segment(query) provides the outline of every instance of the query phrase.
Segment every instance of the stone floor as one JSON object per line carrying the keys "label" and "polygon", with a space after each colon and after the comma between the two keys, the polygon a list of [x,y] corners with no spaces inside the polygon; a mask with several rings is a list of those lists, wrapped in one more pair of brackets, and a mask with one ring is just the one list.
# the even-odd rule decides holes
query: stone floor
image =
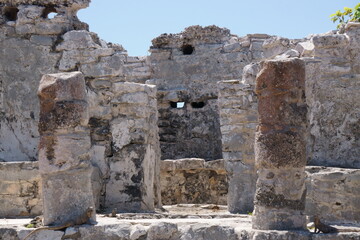
{"label": "stone floor", "polygon": [[[342,240],[353,239],[360,240],[360,226],[355,229],[353,225],[351,229],[359,230],[359,232],[347,232],[335,234],[314,234],[308,231],[260,231],[251,229],[251,215],[229,214],[226,209],[226,206],[210,205],[200,205],[189,204],[185,205],[164,206],[165,211],[160,211],[156,213],[151,213],[133,214],[127,213],[117,214],[117,217],[108,217],[102,214],[97,215],[97,225],[85,225],[68,228],[64,231],[42,230],[31,236],[28,240],[59,240],[63,239],[84,240],[190,240],[265,240],[269,239],[274,240],[305,240],[309,239],[320,240]],[[23,226],[29,223],[31,219],[27,218],[21,219],[0,219],[0,240],[23,240],[27,234],[33,230]],[[349,226],[342,228],[350,230]]]}

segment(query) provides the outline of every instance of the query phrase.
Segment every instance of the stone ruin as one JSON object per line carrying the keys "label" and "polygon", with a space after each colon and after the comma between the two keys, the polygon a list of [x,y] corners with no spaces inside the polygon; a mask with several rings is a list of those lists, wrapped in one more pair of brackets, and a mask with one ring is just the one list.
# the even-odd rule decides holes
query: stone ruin
{"label": "stone ruin", "polygon": [[[117,239],[270,239],[312,239],[306,231],[295,234],[291,231],[280,233],[271,230],[304,230],[309,217],[317,215],[331,223],[360,223],[359,187],[360,181],[360,23],[349,23],[342,34],[334,31],[301,39],[290,39],[262,34],[250,34],[240,38],[224,28],[192,26],[177,34],[163,34],[153,40],[149,57],[130,57],[122,46],[106,42],[88,30],[88,26],[76,17],[77,10],[88,7],[90,0],[0,0],[0,216],[4,218],[44,216],[44,224],[59,224],[79,215],[89,207],[94,207],[98,212],[139,213],[152,213],[164,205],[199,204],[226,205],[231,217],[253,212],[252,225],[242,228],[216,223],[207,228],[194,224],[189,228],[167,222],[144,227],[144,223],[133,226],[126,221],[103,229],[79,228],[77,234],[83,237],[74,239],[107,239],[117,228]],[[10,230],[0,225],[0,239],[22,239],[24,230]],[[72,234],[66,232],[53,239],[64,239]],[[341,236],[335,239],[347,239],[347,235]]]}

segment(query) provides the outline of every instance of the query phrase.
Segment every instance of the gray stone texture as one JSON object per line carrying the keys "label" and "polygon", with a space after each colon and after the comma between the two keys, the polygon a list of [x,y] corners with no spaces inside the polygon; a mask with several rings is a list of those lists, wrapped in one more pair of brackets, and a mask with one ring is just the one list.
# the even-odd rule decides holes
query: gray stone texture
{"label": "gray stone texture", "polygon": [[[7,56],[0,59],[0,96],[1,100],[0,109],[0,123],[1,127],[0,142],[0,158],[6,161],[23,161],[36,160],[37,152],[37,144],[39,140],[39,135],[37,129],[37,124],[39,112],[39,105],[36,93],[42,75],[48,73],[53,73],[57,71],[57,64],[61,57],[61,54],[53,49],[56,39],[63,33],[75,29],[87,29],[86,25],[80,22],[76,16],[76,10],[87,6],[90,1],[51,1],[28,1],[0,1],[0,42],[1,56]],[[57,16],[52,19],[47,19],[46,14],[50,11],[57,12]]]}
{"label": "gray stone texture", "polygon": [[[307,174],[306,183],[307,188],[305,214],[311,217],[315,214],[319,215],[323,219],[331,223],[349,223],[360,222],[358,210],[359,188],[360,183],[359,170],[355,169],[343,169],[339,168],[307,166],[305,170]],[[190,203],[194,199],[206,199],[209,204],[226,204],[226,196],[224,187],[228,184],[226,179],[227,177],[223,160],[211,161],[206,162],[199,159],[190,159],[184,161],[170,160],[162,161],[161,184],[163,193],[162,198],[164,204],[173,203],[171,204]],[[1,163],[0,174],[3,178],[0,182],[0,187],[2,190],[0,201],[7,207],[1,210],[1,217],[20,216],[34,216],[42,214],[41,183],[37,163],[25,162],[10,162],[8,163]],[[171,194],[184,192],[182,185],[192,186],[185,181],[185,174],[205,177],[203,178],[190,178],[191,182],[200,183],[207,186],[210,182],[200,182],[204,179],[212,179],[210,189],[198,191],[197,188],[187,192],[197,192],[198,196],[190,195],[180,195],[179,202],[176,202]],[[100,181],[95,178],[92,183],[93,186]],[[215,170],[218,175],[216,177],[212,174]]]}
{"label": "gray stone texture", "polygon": [[236,80],[222,81],[218,83],[219,95],[218,101],[220,112],[220,121],[222,137],[222,149],[229,181],[228,202],[228,208],[231,213],[248,213],[253,211],[253,202],[256,186],[255,156],[254,153],[255,130],[257,123],[257,98],[254,92],[254,87],[255,81],[250,80],[251,76],[256,76],[254,65],[244,67],[243,81]]}
{"label": "gray stone texture", "polygon": [[[39,131],[40,135],[39,154],[39,169],[41,174],[42,186],[44,225],[61,225],[73,220],[84,213],[87,209],[91,207],[95,209],[91,180],[92,169],[90,161],[91,156],[89,153],[91,147],[90,136],[90,132],[87,127],[88,119],[88,108],[86,94],[85,81],[83,75],[79,72],[72,72],[70,73],[64,73],[44,75],[40,82],[38,94],[40,101],[40,108]],[[95,221],[95,211],[92,218]]]}
{"label": "gray stone texture", "polygon": [[259,122],[255,136],[255,161],[258,175],[254,205],[253,229],[276,230],[305,229],[305,214],[304,216],[306,192],[305,187],[306,143],[306,117],[307,111],[305,99],[305,63],[297,57],[292,59],[273,60],[265,61],[256,80],[256,92],[258,96],[258,104]]}
{"label": "gray stone texture", "polygon": [[360,223],[360,200],[360,169],[329,168],[321,167],[309,167],[306,168],[307,174],[306,186],[307,190],[306,209],[306,214],[310,216],[316,215],[328,222],[335,223]]}
{"label": "gray stone texture", "polygon": [[[222,158],[221,138],[218,102],[217,104],[218,95],[216,83],[222,80],[241,79],[244,66],[255,60],[271,57],[281,53],[291,46],[289,39],[279,39],[268,35],[254,36],[250,35],[242,38],[232,35],[228,29],[214,26],[203,27],[199,26],[192,26],[177,34],[164,34],[154,39],[150,50],[151,54],[149,59],[151,68],[153,72],[151,83],[157,85],[158,89],[159,126],[162,155],[162,159],[175,159],[196,157],[211,160]],[[177,102],[185,104],[183,108],[175,106]]]}
{"label": "gray stone texture", "polygon": [[109,179],[106,185],[106,200],[105,204],[108,208],[112,208],[116,207],[119,211],[153,211],[158,200],[153,200],[158,198],[159,184],[160,159],[157,123],[157,114],[156,87],[152,85],[124,82],[118,82],[113,85],[115,94],[111,104],[111,109],[113,118],[109,125],[113,140],[113,156],[108,158],[108,162],[110,171],[109,175]]}
{"label": "gray stone texture", "polygon": [[306,70],[307,74],[306,85],[306,91],[307,103],[309,107],[309,128],[310,134],[308,146],[309,165],[328,166],[348,168],[360,168],[360,103],[359,99],[360,85],[360,69],[359,65],[360,53],[359,37],[360,29],[360,23],[351,23],[346,26],[345,34],[331,34],[315,35],[310,41],[314,45],[313,58],[306,59]]}
{"label": "gray stone texture", "polygon": [[20,216],[34,216],[42,214],[41,181],[37,162],[11,162],[7,163],[3,162],[0,165],[0,218],[6,218]]}
{"label": "gray stone texture", "polygon": [[[351,231],[331,234],[313,234],[307,230],[301,231],[292,231],[256,230],[251,228],[251,216],[235,215],[231,218],[227,218],[219,213],[216,219],[206,218],[210,215],[201,218],[193,219],[194,215],[185,215],[185,219],[120,219],[98,217],[99,222],[96,226],[87,225],[83,225],[76,227],[67,228],[65,232],[48,230],[44,231],[38,233],[36,240],[61,239],[87,240],[92,239],[137,240],[217,240],[221,239],[236,240],[311,240],[337,240],[360,239],[360,233],[353,232],[360,229],[357,227],[343,227],[343,229]],[[0,236],[8,240],[17,240],[22,239],[32,230],[18,225],[12,226],[6,225],[0,225]],[[31,238],[28,240],[33,240],[36,238]]]}
{"label": "gray stone texture", "polygon": [[228,190],[227,175],[224,166],[224,161],[220,160],[209,161],[205,162],[204,159],[194,159],[165,160],[161,161],[161,170],[160,175],[161,179],[160,184],[161,182],[162,203],[165,205],[171,205],[184,203],[187,204],[203,204],[205,203],[212,204],[227,205],[227,196]]}
{"label": "gray stone texture", "polygon": [[[118,194],[118,189],[111,187],[110,176],[127,169],[136,169],[134,180],[126,179],[126,186],[131,188],[128,194],[123,192],[123,200],[132,201],[131,194],[138,192],[148,192],[154,189],[145,202],[151,210],[153,204],[161,205],[160,187],[156,187],[160,181],[160,165],[156,162],[159,158],[157,126],[157,116],[154,112],[154,108],[147,108],[147,102],[141,103],[149,92],[144,92],[139,103],[132,103],[138,96],[132,96],[124,101],[122,106],[126,105],[130,107],[122,109],[135,114],[137,121],[120,115],[116,105],[123,100],[118,98],[118,87],[125,81],[144,83],[150,76],[151,72],[146,57],[130,57],[121,45],[107,43],[99,38],[96,34],[86,31],[87,25],[78,20],[76,13],[79,9],[87,7],[90,1],[86,0],[37,1],[33,0],[18,1],[0,1],[0,50],[5,58],[0,58],[0,161],[37,161],[37,146],[57,141],[59,148],[66,149],[62,159],[58,158],[56,164],[63,164],[65,159],[74,159],[61,167],[64,169],[71,168],[80,162],[74,155],[83,155],[91,160],[91,167],[86,175],[91,174],[92,185],[97,208],[106,209],[106,198],[111,199],[111,195]],[[67,136],[45,137],[40,143],[38,130],[43,132],[51,130],[55,123],[62,132],[68,128],[61,122],[70,119],[59,119],[60,114],[71,118],[80,113],[86,106],[82,104],[69,104],[51,113],[51,118],[45,120],[43,125],[38,129],[39,113],[39,104],[36,93],[42,75],[58,72],[79,71],[84,74],[86,81],[86,99],[89,111],[78,117],[89,120],[80,124],[90,127],[90,133],[81,134],[80,140],[72,135]],[[135,131],[132,136],[134,142],[140,141],[140,147],[124,147],[123,152],[114,146],[121,140],[117,139],[122,131]],[[120,160],[126,166],[112,168],[111,163],[116,162],[120,155],[128,158]],[[139,161],[136,156],[142,156],[147,160],[134,166],[133,160]],[[77,143],[91,149],[85,153],[77,147]],[[141,186],[144,182],[155,185],[150,188]],[[57,14],[54,18],[48,18],[47,14],[52,12]],[[58,171],[50,165],[45,167],[50,171]],[[116,182],[128,176],[118,175]],[[153,100],[148,104],[157,107]],[[129,124],[122,130],[120,126]],[[135,90],[129,89],[129,95]],[[128,209],[123,205],[120,209]],[[149,171],[142,169],[149,167]],[[105,187],[109,183],[109,189]],[[155,199],[150,200],[154,195]]]}

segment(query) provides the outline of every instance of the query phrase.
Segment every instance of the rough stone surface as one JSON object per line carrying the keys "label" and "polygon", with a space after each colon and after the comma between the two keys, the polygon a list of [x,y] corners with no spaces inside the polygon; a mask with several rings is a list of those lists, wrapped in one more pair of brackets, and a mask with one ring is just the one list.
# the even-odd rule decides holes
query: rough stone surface
{"label": "rough stone surface", "polygon": [[[90,207],[95,208],[91,182],[91,170],[89,150],[91,146],[90,141],[90,132],[87,127],[88,119],[88,110],[85,90],[85,81],[83,75],[78,72],[45,75],[41,80],[38,93],[40,101],[40,110],[39,131],[40,135],[39,156],[39,165],[42,182],[42,189],[44,212],[44,224],[47,225],[51,224],[60,225],[73,220],[84,213]],[[95,212],[92,218],[95,221]]]}
{"label": "rough stone surface", "polygon": [[115,93],[111,107],[113,118],[109,125],[113,140],[113,156],[108,158],[109,164],[109,180],[106,185],[106,200],[105,205],[109,208],[116,208],[120,211],[153,211],[156,204],[155,198],[159,197],[157,194],[160,189],[156,189],[155,185],[159,186],[160,155],[159,153],[158,130],[156,126],[157,120],[156,90],[155,86],[135,83],[114,83]]}
{"label": "rough stone surface", "polygon": [[0,110],[1,114],[0,119],[1,132],[0,137],[0,158],[4,161],[28,161],[37,159],[37,146],[39,138],[37,123],[39,120],[39,103],[36,95],[42,73],[47,72],[55,72],[55,66],[59,55],[51,52],[50,46],[38,46],[25,39],[15,38],[8,38],[0,42],[1,56],[7,56],[7,58],[0,58],[0,95],[1,99]]}
{"label": "rough stone surface", "polygon": [[308,148],[309,163],[312,165],[351,168],[360,168],[360,103],[359,99],[360,83],[360,67],[359,63],[360,55],[359,35],[360,31],[360,23],[349,24],[344,34],[315,35],[311,41],[314,46],[314,58],[307,59],[306,70],[307,74],[306,85],[306,97],[309,110],[310,134]]}
{"label": "rough stone surface", "polygon": [[[115,99],[118,95],[117,83],[128,81],[143,83],[150,78],[151,72],[146,57],[130,57],[122,46],[102,41],[96,34],[87,31],[87,25],[79,21],[76,15],[77,10],[87,7],[89,0],[64,0],[46,1],[26,0],[10,1],[0,1],[0,47],[1,55],[8,57],[0,59],[0,161],[36,161],[38,153],[37,147],[39,143],[38,123],[39,119],[39,104],[36,93],[42,75],[58,72],[82,71],[86,80],[86,98],[89,109],[88,115],[84,112],[85,104],[70,103],[61,107],[51,113],[42,126],[41,132],[50,130],[55,125],[62,131],[66,131],[67,126],[62,126],[62,121],[68,120],[59,117],[63,115],[72,118],[82,112],[86,115],[80,116],[82,128],[87,126],[86,119],[90,130],[90,142],[87,134],[80,140],[71,136],[45,137],[40,146],[58,140],[58,146],[69,151],[64,151],[63,159],[59,158],[55,164],[62,164],[64,159],[75,159],[71,152],[77,155],[83,155],[77,144],[91,148],[88,154],[94,168],[86,174],[91,174],[93,189],[98,209],[106,209],[106,196],[110,199],[111,191],[106,195],[106,186],[111,177],[110,164],[119,149],[114,146],[119,142],[119,125],[129,123],[133,124],[132,120],[127,121],[125,117],[119,117],[115,104],[122,103],[120,99]],[[138,118],[144,117],[144,121],[149,121],[145,128],[153,131],[143,131],[142,127],[132,126],[126,129],[134,132],[132,137],[140,141],[142,137],[148,144],[145,159],[159,159],[159,152],[156,148],[158,141],[157,133],[152,134],[157,128],[155,115],[150,114],[145,102],[143,107],[139,110],[134,104],[133,109],[127,108],[132,112],[136,109]],[[128,165],[123,169],[134,168],[138,169],[133,180],[128,180],[137,186],[130,186],[129,194],[139,192],[142,186],[138,179],[142,179],[140,168],[148,168],[145,164],[135,167],[132,161],[136,156],[127,155],[128,159],[122,159]],[[156,206],[161,206],[160,188],[158,188],[160,165],[149,165],[156,174],[156,181],[153,186]],[[129,153],[139,155],[143,154],[144,148],[134,148]],[[137,95],[130,99],[124,99],[125,106],[131,101],[136,101]],[[63,166],[63,169],[77,165],[76,161]],[[51,19],[47,17],[47,13],[56,13],[55,17]],[[136,125],[142,125],[141,120],[137,120]],[[129,195],[124,193],[124,200]],[[151,115],[151,120],[145,119]]]}
{"label": "rough stone surface", "polygon": [[226,205],[227,201],[226,197],[228,192],[228,187],[226,173],[224,166],[224,162],[221,160],[217,160],[205,162],[204,159],[179,159],[177,160],[165,160],[161,161],[161,170],[160,174],[161,178],[160,184],[161,182],[162,203],[168,205],[184,203],[188,204],[192,203],[201,204],[208,203]]}
{"label": "rough stone surface", "polygon": [[[358,232],[350,232],[359,230],[359,225],[348,226],[342,225],[337,227],[350,231],[333,234],[313,234],[306,230],[302,231],[271,231],[255,230],[251,228],[251,216],[245,215],[224,214],[223,212],[217,213],[209,213],[201,215],[187,214],[182,214],[182,219],[166,218],[157,215],[160,214],[148,214],[134,218],[126,218],[127,214],[118,214],[119,219],[97,216],[98,222],[96,226],[86,225],[68,228],[64,231],[47,231],[39,232],[37,240],[58,239],[72,239],[76,240],[91,239],[142,240],[150,239],[163,240],[217,240],[221,239],[238,240],[307,240],[318,239],[325,240],[332,239],[336,240],[359,239],[360,235]],[[10,240],[17,240],[22,239],[33,229],[28,229],[22,226],[31,219],[26,219],[12,220],[0,220],[0,238]]]}
{"label": "rough stone surface", "polygon": [[[277,38],[266,35],[262,36],[249,36],[242,38],[231,35],[229,29],[212,26],[204,27],[196,26],[191,26],[179,34],[164,34],[154,39],[150,50],[151,54],[149,59],[153,73],[151,83],[157,85],[158,91],[159,127],[162,159],[176,159],[196,157],[211,160],[222,158],[221,137],[218,105],[217,101],[218,95],[216,83],[222,80],[241,79],[244,66],[258,59],[270,58],[287,50],[291,44],[288,39],[276,40]],[[267,41],[271,41],[266,48],[262,46]]]}
{"label": "rough stone surface", "polygon": [[[358,152],[356,130],[355,126],[359,117],[356,115],[360,112],[357,105],[356,98],[359,87],[357,85],[356,60],[358,43],[356,42],[359,24],[349,24],[346,35],[342,36],[338,35],[331,36],[333,33],[317,36],[317,35],[297,44],[296,48],[300,53],[306,63],[306,100],[309,107],[309,113],[307,117],[309,124],[309,130],[310,135],[307,139],[308,163],[323,166],[335,166],[357,168]],[[237,99],[240,104],[243,101],[238,97],[239,93],[233,90],[232,86],[237,86],[237,80],[232,81],[223,81],[219,86],[219,104],[223,104],[226,108],[227,99],[222,103],[221,93],[224,92],[224,96],[230,99]],[[250,64],[244,67],[243,74],[242,83],[253,85],[261,64]],[[220,106],[220,120],[232,124],[243,121],[243,119],[234,119],[233,122],[229,121],[231,115],[227,113]],[[242,178],[239,173],[239,180],[234,181],[240,186],[249,178]],[[228,155],[223,152],[223,159],[238,157],[239,159],[239,154],[234,154]],[[231,171],[236,166],[231,166],[229,173],[229,187],[235,186],[231,181]],[[231,193],[235,192],[230,190],[229,199],[229,210],[232,205],[231,198]],[[228,139],[222,129],[223,144]],[[246,96],[255,94],[250,89]],[[351,66],[351,68],[339,67],[338,64],[346,66]],[[242,198],[235,195],[235,202]],[[244,138],[251,140],[251,134]],[[256,113],[252,115],[249,112],[249,116],[257,117]],[[328,91],[330,85],[333,91]],[[234,103],[233,108],[239,107]],[[235,131],[229,133],[237,135]],[[255,182],[256,175],[252,178]],[[241,98],[244,98],[242,94],[240,94]],[[247,111],[243,116],[247,116]],[[251,149],[247,152],[252,153]],[[252,202],[251,199],[248,204]]]}
{"label": "rough stone surface", "polygon": [[253,211],[253,202],[255,191],[256,178],[254,149],[255,129],[257,122],[257,99],[253,84],[256,82],[249,79],[256,76],[256,70],[254,65],[249,65],[244,68],[243,81],[233,80],[219,82],[218,86],[219,92],[220,123],[221,125],[223,157],[224,159],[229,182],[228,201],[228,208],[231,213],[248,213]]}
{"label": "rough stone surface", "polygon": [[34,162],[11,162],[7,163],[0,163],[0,217],[3,218],[19,216],[32,216],[41,215],[42,211],[41,184],[38,168],[38,163]]}
{"label": "rough stone surface", "polygon": [[[330,33],[312,36],[303,40],[293,40],[262,34],[250,34],[244,37],[231,36],[230,30],[213,26],[205,27],[193,26],[178,34],[165,34],[154,39],[150,58],[128,56],[123,47],[103,41],[95,34],[85,30],[89,27],[77,19],[76,12],[89,4],[89,0],[14,0],[0,0],[0,54],[7,57],[0,59],[0,162],[31,161],[37,160],[39,108],[36,92],[42,75],[57,72],[82,71],[86,80],[90,135],[86,132],[81,140],[74,140],[73,136],[51,138],[45,137],[41,145],[57,141],[60,148],[53,150],[66,149],[63,159],[58,158],[55,164],[62,165],[65,158],[76,160],[62,166],[62,171],[77,165],[79,160],[71,152],[90,159],[93,166],[85,175],[78,175],[82,182],[91,174],[93,189],[98,208],[111,208],[112,194],[126,202],[137,198],[139,192],[148,192],[153,187],[155,200],[145,197],[150,204],[160,205],[160,170],[158,142],[154,109],[145,104],[147,98],[158,99],[160,136],[162,147],[163,158],[202,157],[208,161],[222,157],[225,159],[230,183],[229,210],[240,211],[235,207],[245,203],[240,209],[252,209],[251,187],[255,180],[252,144],[256,116],[252,111],[258,102],[252,89],[261,64],[248,64],[252,62],[276,57],[287,58],[300,55],[306,62],[306,96],[309,107],[310,137],[308,143],[308,160],[311,164],[355,168],[359,167],[359,144],[358,130],[359,108],[358,103],[359,81],[359,23],[348,23],[343,34]],[[319,209],[324,209],[324,218],[355,221],[357,216],[347,213],[344,205],[356,208],[356,202],[341,185],[330,181],[317,179],[320,183],[336,185],[332,192],[328,188],[325,194],[337,199],[334,207],[326,201],[316,199]],[[14,201],[17,205],[6,205],[6,213],[21,211],[20,215],[34,214],[39,206],[35,198],[12,192],[14,187],[5,187],[4,195],[7,203]],[[58,130],[65,131],[63,121],[76,116],[85,106],[81,104],[68,104],[64,109],[51,113],[54,118],[48,119],[39,132],[46,132],[56,125]],[[130,89],[135,88],[122,82],[144,83],[148,80],[159,87],[157,97],[150,93]],[[242,79],[239,83],[223,82],[220,92],[216,91],[216,81]],[[77,148],[75,142],[89,149],[88,155]],[[182,109],[172,108],[176,102],[184,102],[186,106]],[[120,181],[125,184],[120,198],[119,188],[115,187]],[[336,195],[336,190],[347,196],[347,202]],[[20,182],[22,192],[29,187],[26,183]],[[86,114],[81,116],[81,123],[85,128]],[[64,111],[69,114],[67,119],[59,119]],[[56,17],[49,19],[47,14],[56,11]],[[127,202],[119,208],[128,209],[131,204]],[[47,170],[57,171],[57,167],[48,165]],[[352,192],[356,190],[355,182],[349,185]],[[149,165],[139,164],[141,156]],[[280,116],[289,121],[295,119],[290,116]],[[154,107],[154,100],[146,104]],[[118,89],[129,89],[120,94]],[[283,138],[279,134],[273,141]],[[259,233],[257,238],[268,236]],[[279,234],[279,238],[290,236]],[[142,209],[150,209],[141,204]],[[132,208],[141,205],[137,202]],[[317,186],[311,186],[317,192]],[[235,98],[231,91],[240,98]],[[289,172],[289,180],[293,173]]]}
{"label": "rough stone surface", "polygon": [[[306,184],[307,191],[306,196],[306,203],[305,214],[311,217],[316,213],[328,222],[337,223],[347,223],[360,222],[357,211],[358,207],[358,187],[360,184],[359,171],[354,169],[345,169],[326,167],[321,167],[307,166],[306,171],[307,175]],[[24,181],[24,185],[20,188],[18,188],[19,183],[18,179],[37,179],[40,185],[40,177],[36,163],[25,162],[17,162],[15,163],[1,163],[1,169],[0,176],[5,176],[4,180],[0,183],[2,191],[3,200],[6,207],[3,217],[18,216],[28,211],[30,205],[31,212],[24,215],[33,216],[42,214],[41,187],[30,186],[28,180]],[[180,168],[187,172],[192,171],[196,173],[202,170],[211,169],[206,173],[210,173],[214,170],[223,174],[221,178],[223,181],[221,186],[227,185],[225,168],[223,160],[211,161],[196,160],[186,161],[169,160],[161,162],[162,168],[162,176],[174,175]],[[165,179],[166,185],[163,184],[164,178],[162,177],[163,194],[162,198],[164,203],[173,199],[171,194],[183,191],[178,180]],[[213,201],[207,203],[215,204],[219,204],[218,198],[219,191],[223,188],[216,188],[216,191],[197,191],[199,199],[204,199],[209,198]],[[184,199],[183,197],[182,203],[191,203],[186,201],[194,198]],[[226,205],[226,194],[221,197],[225,203]],[[22,191],[14,194],[14,189],[18,189]],[[9,184],[16,187],[9,187]],[[174,202],[175,205],[181,202]],[[167,175],[163,175],[165,170]],[[93,187],[96,182],[92,182]],[[26,194],[23,193],[26,188]],[[28,201],[29,197],[32,200]]]}
{"label": "rough stone surface", "polygon": [[356,169],[331,168],[319,167],[307,167],[307,174],[308,176],[306,182],[307,193],[306,206],[306,214],[310,216],[318,215],[321,219],[325,219],[327,222],[338,223],[360,223],[359,203],[360,195],[359,187],[360,185],[360,170]]}
{"label": "rough stone surface", "polygon": [[255,205],[253,223],[255,229],[275,230],[292,229],[305,229],[305,217],[304,213],[306,193],[305,187],[306,143],[305,138],[306,134],[306,115],[307,111],[305,100],[305,63],[296,57],[291,59],[265,61],[262,69],[256,78],[256,92],[258,96],[258,102],[259,124],[257,128],[255,139],[255,160],[258,175],[254,205]]}

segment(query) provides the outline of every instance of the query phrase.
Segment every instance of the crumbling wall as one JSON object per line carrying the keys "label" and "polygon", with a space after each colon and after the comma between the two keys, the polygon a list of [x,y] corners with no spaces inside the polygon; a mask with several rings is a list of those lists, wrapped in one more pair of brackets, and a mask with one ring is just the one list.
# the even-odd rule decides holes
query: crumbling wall
{"label": "crumbling wall", "polygon": [[[357,99],[359,90],[358,71],[358,60],[359,46],[357,42],[359,23],[350,23],[344,35],[332,32],[326,34],[314,35],[307,39],[298,42],[294,48],[285,52],[280,56],[274,58],[283,58],[300,56],[306,62],[306,86],[305,91],[309,112],[307,117],[309,124],[307,141],[308,159],[308,164],[322,166],[336,166],[352,168],[358,168],[359,149],[358,124],[360,108]],[[231,150],[231,140],[237,137],[252,141],[252,134],[242,130],[235,126],[245,120],[244,116],[257,118],[257,113],[252,114],[246,106],[254,107],[248,101],[244,101],[244,96],[252,96],[256,105],[256,96],[253,91],[252,83],[258,72],[258,64],[250,64],[244,68],[242,81],[222,81],[219,85],[220,118],[223,123],[232,123],[227,126],[221,123],[224,158],[228,160],[234,159],[235,154]],[[243,178],[241,174],[233,174],[241,179],[234,180],[239,188],[248,178]],[[231,181],[235,166],[229,169],[229,188],[234,187]],[[249,151],[241,150],[238,154],[240,159],[244,153],[254,152],[251,145]],[[236,197],[239,202],[234,201],[239,207],[244,195]],[[229,210],[232,210],[231,194],[229,194]],[[251,86],[245,90],[238,90],[244,88],[244,83]],[[227,132],[228,128],[237,130]],[[231,158],[226,152],[232,153]],[[251,160],[249,165],[242,166],[251,167]]]}
{"label": "crumbling wall", "polygon": [[[221,123],[222,142],[223,156],[225,160],[225,164],[229,182],[228,203],[228,208],[231,213],[245,213],[252,212],[253,208],[253,202],[255,191],[256,175],[254,149],[255,131],[258,120],[257,107],[257,97],[254,91],[254,81],[248,81],[245,83],[235,80],[223,81],[218,83],[219,93],[220,123]],[[246,76],[250,77],[249,68],[244,69],[244,81]],[[256,71],[256,65],[251,65],[253,71]]]}
{"label": "crumbling wall", "polygon": [[309,166],[307,169],[307,175],[306,186],[307,190],[306,207],[305,213],[310,216],[316,215],[323,219],[325,219],[330,222],[360,222],[360,200],[360,169],[333,168],[329,167],[317,167]]}
{"label": "crumbling wall", "polygon": [[[37,124],[39,120],[39,105],[36,94],[42,74],[61,72],[80,71],[84,74],[87,88],[87,99],[89,106],[89,123],[91,142],[92,164],[95,166],[92,177],[97,208],[115,207],[105,200],[120,194],[118,189],[122,188],[121,197],[117,199],[118,209],[125,208],[125,202],[140,201],[144,202],[139,209],[150,210],[154,207],[154,195],[156,204],[160,203],[159,175],[160,167],[158,162],[160,157],[158,142],[156,101],[154,95],[156,91],[150,85],[125,85],[124,81],[143,83],[150,78],[151,73],[146,58],[129,56],[122,46],[103,41],[95,34],[87,31],[87,25],[77,20],[76,11],[88,6],[89,0],[71,1],[36,1],[24,0],[13,2],[2,0],[0,4],[0,46],[1,56],[7,56],[0,59],[0,95],[1,99],[0,110],[0,161],[36,161],[39,138]],[[122,130],[131,133],[132,142],[121,142],[121,148],[117,147]],[[114,190],[110,187],[116,174],[116,181],[123,183]],[[122,173],[129,168],[136,178]],[[115,167],[114,163],[120,159],[123,165]],[[126,154],[125,147],[133,149]],[[139,144],[143,147],[136,147],[130,144]],[[134,198],[134,192],[142,194]],[[125,186],[132,191],[124,191]],[[51,18],[50,13],[54,13],[55,17]]]}
{"label": "crumbling wall", "polygon": [[113,118],[110,123],[110,129],[113,139],[113,156],[108,158],[109,170],[109,179],[106,185],[106,197],[105,206],[108,208],[116,208],[120,211],[129,211],[154,210],[155,204],[159,188],[160,151],[158,142],[157,119],[156,86],[151,85],[147,85],[135,83],[126,83],[114,83],[114,99],[111,101]]}
{"label": "crumbling wall", "polygon": [[162,203],[165,205],[170,205],[183,203],[186,204],[202,204],[204,203],[226,205],[227,203],[228,186],[226,173],[223,160],[207,161],[207,162],[203,159],[190,158],[192,159],[165,160],[161,162],[161,183]]}
{"label": "crumbling wall", "polygon": [[[127,56],[126,52],[121,46],[108,44],[98,39],[95,34],[84,31],[70,31],[63,36],[64,41],[57,46],[57,50],[64,51],[58,67],[64,71],[79,69],[86,77],[90,110],[90,118],[89,123],[91,130],[92,149],[94,153],[93,164],[99,168],[97,175],[101,190],[99,202],[101,208],[114,208],[132,210],[152,210],[154,205],[152,184],[157,185],[154,172],[159,168],[159,160],[157,122],[156,91],[153,86],[135,83],[126,83],[125,81],[133,80],[137,82],[143,82],[142,78],[147,78],[150,73],[144,65],[146,59]],[[160,193],[159,188],[154,195],[158,197]],[[138,69],[144,69],[145,73]]]}
{"label": "crumbling wall", "polygon": [[162,154],[162,159],[172,159],[192,157],[197,157],[212,160],[222,158],[221,137],[219,118],[219,110],[217,102],[218,96],[216,83],[221,80],[241,79],[244,66],[254,61],[274,56],[287,50],[293,44],[289,39],[274,37],[264,34],[254,34],[243,37],[231,35],[229,29],[212,26],[205,27],[193,26],[187,28],[179,34],[163,34],[152,41],[150,60],[151,68],[153,72],[151,83],[158,85],[159,130]]}
{"label": "crumbling wall", "polygon": [[[36,95],[38,83],[43,74],[57,71],[57,63],[61,56],[60,52],[54,51],[54,46],[59,39],[58,36],[67,31],[77,29],[86,29],[87,25],[82,23],[77,19],[76,14],[77,10],[84,8],[88,5],[89,0],[77,1],[76,3],[69,1],[59,1],[50,4],[50,1],[8,1],[2,0],[0,3],[0,50],[1,48],[0,69],[1,88],[0,93],[1,98],[0,117],[0,158],[4,161],[27,161],[36,159],[37,149],[37,144],[39,137],[37,129],[37,124],[39,112],[39,104]],[[57,12],[56,17],[49,19],[47,15],[51,12]],[[37,5],[27,5],[33,3]]]}
{"label": "crumbling wall", "polygon": [[307,85],[306,92],[309,109],[310,135],[308,147],[309,156],[309,164],[321,166],[331,166],[349,168],[360,168],[360,103],[359,99],[360,85],[360,45],[359,43],[360,23],[350,23],[347,26],[344,34],[331,33],[319,35],[315,35],[307,44],[312,46],[311,58],[307,59],[307,65],[306,69],[307,75]]}
{"label": "crumbling wall", "polygon": [[14,162],[10,163],[0,163],[0,216],[3,217],[28,216],[34,216],[43,214],[42,213],[41,184],[38,163],[36,162]]}

